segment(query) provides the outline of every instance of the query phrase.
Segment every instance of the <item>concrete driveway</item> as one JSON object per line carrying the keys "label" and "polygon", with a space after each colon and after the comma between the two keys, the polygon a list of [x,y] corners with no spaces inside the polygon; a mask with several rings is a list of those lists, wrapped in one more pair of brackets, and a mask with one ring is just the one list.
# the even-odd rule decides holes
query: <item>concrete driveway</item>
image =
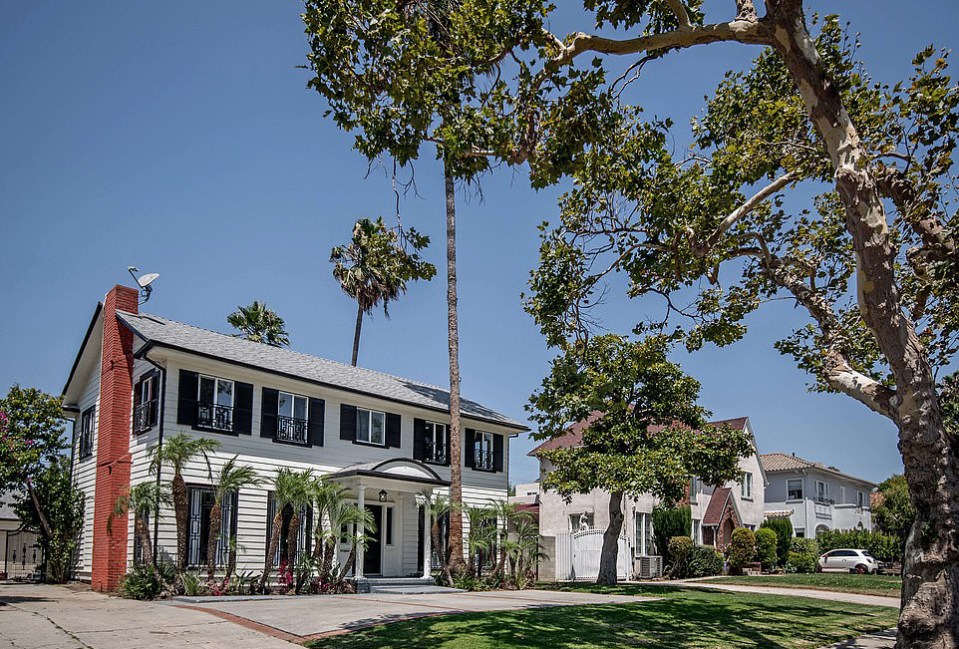
{"label": "concrete driveway", "polygon": [[521,591],[400,595],[355,595],[277,598],[248,601],[227,600],[197,603],[163,602],[140,602],[59,586],[0,584],[0,649],[224,649],[286,649],[311,638],[404,619],[441,614],[595,604],[638,603],[652,598],[549,591]]}

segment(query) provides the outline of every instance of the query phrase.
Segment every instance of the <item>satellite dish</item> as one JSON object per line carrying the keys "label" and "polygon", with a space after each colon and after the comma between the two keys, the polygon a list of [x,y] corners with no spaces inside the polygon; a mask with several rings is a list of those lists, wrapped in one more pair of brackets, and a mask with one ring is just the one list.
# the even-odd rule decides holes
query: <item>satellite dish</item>
{"label": "satellite dish", "polygon": [[128,266],[127,270],[134,279],[140,289],[140,304],[142,305],[148,301],[152,292],[152,288],[151,284],[160,277],[159,273],[148,273],[143,275],[138,278],[136,274],[140,270],[134,266]]}

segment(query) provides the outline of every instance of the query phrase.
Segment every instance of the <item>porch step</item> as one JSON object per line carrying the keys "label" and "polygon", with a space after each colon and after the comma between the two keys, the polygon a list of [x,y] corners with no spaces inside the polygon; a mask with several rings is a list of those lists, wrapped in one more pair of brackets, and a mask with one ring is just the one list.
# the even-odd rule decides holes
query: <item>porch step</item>
{"label": "porch step", "polygon": [[362,593],[405,594],[418,594],[439,593],[460,592],[460,590],[436,585],[432,579],[425,579],[420,577],[388,578],[372,577],[374,578],[364,578],[357,581],[357,592]]}

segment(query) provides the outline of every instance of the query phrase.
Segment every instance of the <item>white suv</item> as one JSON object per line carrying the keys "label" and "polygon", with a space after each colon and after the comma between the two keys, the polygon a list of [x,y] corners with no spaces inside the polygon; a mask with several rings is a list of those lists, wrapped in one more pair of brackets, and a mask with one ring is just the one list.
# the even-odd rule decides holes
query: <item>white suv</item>
{"label": "white suv", "polygon": [[847,571],[861,574],[872,573],[877,573],[879,569],[879,563],[868,551],[860,549],[835,549],[820,555],[819,560],[819,566],[822,571]]}

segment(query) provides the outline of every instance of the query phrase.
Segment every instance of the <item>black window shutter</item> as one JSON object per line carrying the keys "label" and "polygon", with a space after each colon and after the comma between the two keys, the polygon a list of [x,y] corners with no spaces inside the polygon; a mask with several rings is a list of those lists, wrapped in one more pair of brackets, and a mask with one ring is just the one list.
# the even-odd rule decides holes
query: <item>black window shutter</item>
{"label": "black window shutter", "polygon": [[451,426],[446,424],[445,449],[445,465],[449,466],[451,458]]}
{"label": "black window shutter", "polygon": [[238,434],[244,434],[248,435],[252,433],[253,390],[253,385],[248,383],[235,382],[234,420],[234,432]]}
{"label": "black window shutter", "polygon": [[324,426],[325,404],[322,399],[309,398],[309,443],[314,446],[323,446],[324,442]]}
{"label": "black window shutter", "polygon": [[181,369],[179,372],[178,395],[178,402],[177,423],[181,425],[195,426],[197,413],[198,377],[198,373]]}
{"label": "black window shutter", "polygon": [[355,441],[356,437],[357,413],[357,407],[345,404],[341,404],[340,411],[340,439],[343,440]]}
{"label": "black window shutter", "polygon": [[141,404],[141,399],[142,385],[144,380],[144,376],[134,384],[133,404],[134,412]]}
{"label": "black window shutter", "polygon": [[426,440],[425,421],[414,417],[413,424],[413,459],[418,460],[425,460],[427,456],[426,449]]}
{"label": "black window shutter", "polygon": [[493,467],[495,472],[502,472],[504,469],[504,436],[497,434],[493,434]]}
{"label": "black window shutter", "polygon": [[261,397],[261,419],[260,437],[271,439],[275,438],[277,427],[278,405],[278,390],[263,387]]}
{"label": "black window shutter", "polygon": [[154,381],[154,390],[153,394],[154,400],[154,404],[151,410],[150,425],[152,426],[157,425],[159,416],[159,406],[161,402],[161,392],[165,389],[165,385],[161,385],[160,378],[161,374],[158,370],[154,369],[150,373]]}
{"label": "black window shutter", "polygon": [[464,451],[464,465],[471,468],[475,466],[475,430],[467,428],[465,430]]}
{"label": "black window shutter", "polygon": [[265,556],[269,551],[269,549],[272,538],[273,525],[276,512],[275,500],[273,491],[269,491],[267,494],[267,508],[266,533]]}
{"label": "black window shutter", "polygon": [[401,445],[401,416],[393,413],[385,413],[386,423],[386,446],[389,448],[399,448]]}

